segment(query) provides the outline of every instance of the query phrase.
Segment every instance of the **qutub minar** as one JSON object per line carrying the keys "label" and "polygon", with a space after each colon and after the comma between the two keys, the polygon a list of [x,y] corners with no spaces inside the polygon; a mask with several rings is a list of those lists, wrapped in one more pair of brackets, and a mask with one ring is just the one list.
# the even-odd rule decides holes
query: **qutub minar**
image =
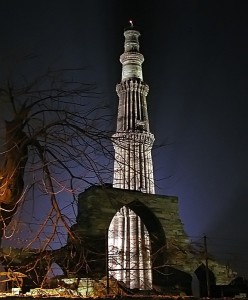
{"label": "qutub minar", "polygon": [[[117,188],[140,191],[146,193],[155,194],[153,171],[153,165],[151,151],[155,137],[150,133],[146,97],[148,93],[149,89],[148,85],[143,81],[142,66],[144,59],[143,55],[139,52],[139,42],[138,40],[140,33],[133,28],[132,22],[131,27],[124,32],[125,39],[124,48],[124,52],[120,57],[120,61],[122,65],[122,74],[121,83],[117,85],[116,89],[119,98],[119,102],[116,133],[113,135],[115,154],[113,187]],[[111,223],[109,231],[109,243],[110,265],[111,273],[115,278],[124,282],[129,288],[150,289],[152,286],[152,278],[150,252],[150,243],[148,231],[140,218],[130,209],[124,206],[116,215]]]}

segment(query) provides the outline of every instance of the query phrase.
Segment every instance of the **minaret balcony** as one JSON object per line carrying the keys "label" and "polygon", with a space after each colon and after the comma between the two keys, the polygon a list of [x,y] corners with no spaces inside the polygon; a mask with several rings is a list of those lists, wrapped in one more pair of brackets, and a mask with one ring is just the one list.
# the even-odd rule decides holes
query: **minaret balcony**
{"label": "minaret balcony", "polygon": [[118,146],[125,147],[126,145],[131,143],[132,144],[137,145],[137,146],[141,144],[145,145],[150,148],[151,148],[155,140],[154,136],[152,133],[148,132],[136,132],[130,131],[132,132],[118,132],[113,135],[112,134],[112,139],[114,146],[116,145]]}

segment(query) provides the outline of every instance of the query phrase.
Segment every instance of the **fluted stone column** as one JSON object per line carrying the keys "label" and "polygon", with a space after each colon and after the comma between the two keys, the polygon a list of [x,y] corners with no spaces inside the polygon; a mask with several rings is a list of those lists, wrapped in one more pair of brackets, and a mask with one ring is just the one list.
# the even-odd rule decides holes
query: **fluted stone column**
{"label": "fluted stone column", "polygon": [[[143,55],[139,52],[139,43],[138,38],[140,33],[131,26],[124,33],[125,39],[124,48],[124,52],[120,57],[120,61],[122,65],[122,80],[116,87],[117,94],[119,98],[119,101],[116,132],[113,136],[113,142],[115,153],[113,187],[117,188],[133,190],[154,194],[155,193],[151,150],[154,142],[154,135],[150,132],[146,98],[148,94],[149,88],[147,84],[143,82],[142,65],[144,59]],[[150,241],[148,232],[145,226],[139,217],[130,208],[123,206],[112,220],[109,230],[109,263],[110,274],[117,279],[125,282],[129,288],[152,289],[152,278],[150,252]]]}

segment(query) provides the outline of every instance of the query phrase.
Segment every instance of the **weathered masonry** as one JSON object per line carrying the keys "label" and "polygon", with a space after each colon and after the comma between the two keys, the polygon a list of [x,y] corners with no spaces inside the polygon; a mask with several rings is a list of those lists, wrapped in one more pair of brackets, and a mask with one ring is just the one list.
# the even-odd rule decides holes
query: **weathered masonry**
{"label": "weathered masonry", "polygon": [[[173,196],[165,196],[109,187],[99,186],[95,186],[90,188],[80,195],[79,201],[77,223],[73,228],[80,241],[78,245],[74,245],[77,255],[75,255],[76,260],[82,257],[82,250],[83,252],[84,262],[80,271],[81,275],[98,278],[106,277],[106,254],[108,242],[108,237],[107,233],[110,224],[117,211],[118,211],[124,206],[138,215],[146,227],[150,237],[151,248],[152,278],[153,287],[161,291],[166,291],[168,287],[177,287],[191,295],[191,286],[192,276],[196,274],[202,289],[206,289],[205,266],[205,254],[192,247],[186,234],[179,216],[178,209],[178,198]],[[223,265],[218,264],[215,260],[209,258],[208,262],[210,282],[211,286],[220,285],[228,285],[233,278],[232,272]],[[74,267],[76,263],[71,265]]]}

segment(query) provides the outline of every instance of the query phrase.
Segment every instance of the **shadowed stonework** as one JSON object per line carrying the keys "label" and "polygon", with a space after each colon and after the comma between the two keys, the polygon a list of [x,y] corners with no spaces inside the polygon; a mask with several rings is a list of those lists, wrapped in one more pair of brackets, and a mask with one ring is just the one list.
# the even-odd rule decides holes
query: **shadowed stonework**
{"label": "shadowed stonework", "polygon": [[[87,260],[87,268],[83,267],[83,273],[86,272],[89,277],[99,276],[100,278],[106,275],[107,270],[106,266],[107,232],[112,219],[118,210],[124,206],[128,207],[137,214],[145,225],[149,233],[151,244],[151,252],[153,283],[153,287],[163,291],[168,286],[174,285],[179,287],[188,294],[191,294],[191,277],[195,271],[200,283],[204,285],[206,280],[204,276],[205,272],[205,254],[191,246],[178,214],[178,198],[173,196],[164,196],[108,187],[95,186],[90,188],[80,195],[79,200],[77,222],[73,229],[84,248],[85,259]],[[233,275],[226,267],[219,264],[213,260],[209,258],[209,265],[211,281],[211,285],[227,285],[233,279]],[[77,246],[75,245],[76,252]]]}

